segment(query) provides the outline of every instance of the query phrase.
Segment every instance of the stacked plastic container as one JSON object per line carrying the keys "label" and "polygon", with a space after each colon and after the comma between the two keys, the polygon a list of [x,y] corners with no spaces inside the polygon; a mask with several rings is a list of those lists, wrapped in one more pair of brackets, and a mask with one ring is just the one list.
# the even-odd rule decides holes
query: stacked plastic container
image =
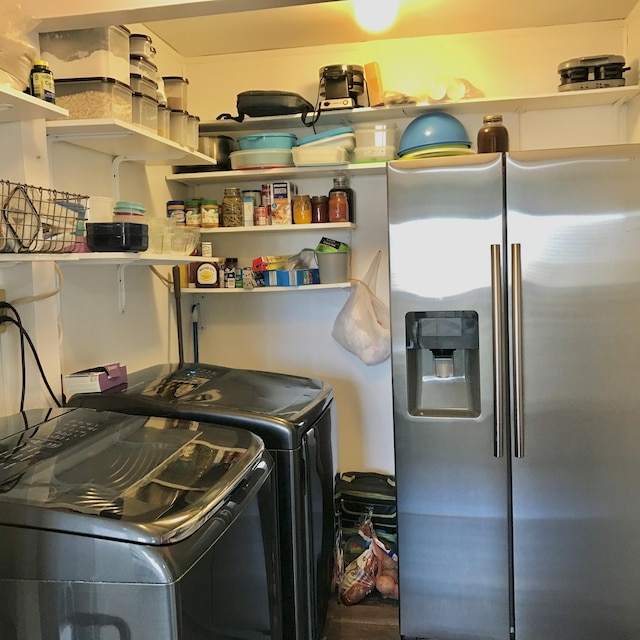
{"label": "stacked plastic container", "polygon": [[158,92],[159,88],[157,80],[159,70],[151,58],[153,49],[151,37],[145,34],[129,34],[129,74],[132,93],[132,104],[133,122],[158,134],[158,121],[159,111]]}
{"label": "stacked plastic container", "polygon": [[392,160],[396,158],[397,150],[397,125],[394,123],[373,123],[357,125],[354,129],[356,143],[354,151],[354,160],[356,163],[365,162],[379,162]]}

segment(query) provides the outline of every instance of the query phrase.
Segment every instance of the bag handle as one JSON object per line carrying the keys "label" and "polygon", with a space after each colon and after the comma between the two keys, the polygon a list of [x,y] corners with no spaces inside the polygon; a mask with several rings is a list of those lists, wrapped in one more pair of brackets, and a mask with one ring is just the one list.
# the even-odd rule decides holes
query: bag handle
{"label": "bag handle", "polygon": [[372,294],[375,295],[379,266],[381,259],[382,253],[379,249],[374,256],[363,278],[359,281],[366,285]]}

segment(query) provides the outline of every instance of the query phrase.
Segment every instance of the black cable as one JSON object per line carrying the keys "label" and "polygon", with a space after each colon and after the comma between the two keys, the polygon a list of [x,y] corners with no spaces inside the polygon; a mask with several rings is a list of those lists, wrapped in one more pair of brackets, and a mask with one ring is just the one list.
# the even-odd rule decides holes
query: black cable
{"label": "black cable", "polygon": [[[20,322],[8,315],[0,315],[0,323],[10,322],[18,327],[22,337],[23,335],[30,347],[42,379],[50,395],[57,407],[61,407],[62,406],[53,391],[47,379],[41,363],[34,345],[30,337]],[[7,303],[3,303],[4,306]]]}
{"label": "black cable", "polygon": [[[19,411],[23,412],[24,406],[26,394],[26,360],[24,342],[24,337],[21,330],[20,335],[21,368],[21,391],[19,407]],[[10,309],[16,317],[17,323],[22,328],[22,324],[20,316],[16,309],[9,303],[3,300],[0,304],[0,308]]]}

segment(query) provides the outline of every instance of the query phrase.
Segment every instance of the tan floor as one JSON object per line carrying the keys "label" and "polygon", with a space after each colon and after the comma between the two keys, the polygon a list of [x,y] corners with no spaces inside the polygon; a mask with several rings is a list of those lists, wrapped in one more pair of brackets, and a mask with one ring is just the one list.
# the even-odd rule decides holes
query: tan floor
{"label": "tan floor", "polygon": [[363,602],[350,606],[337,603],[333,598],[330,604],[326,629],[325,640],[399,640],[398,607],[397,601],[383,599],[374,595],[366,597]]}

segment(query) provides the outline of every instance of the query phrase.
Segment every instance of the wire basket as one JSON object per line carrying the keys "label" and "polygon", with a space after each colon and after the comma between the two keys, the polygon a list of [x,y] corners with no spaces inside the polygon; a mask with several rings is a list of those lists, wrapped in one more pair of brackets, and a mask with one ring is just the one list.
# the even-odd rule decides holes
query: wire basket
{"label": "wire basket", "polygon": [[80,244],[76,241],[84,235],[84,219],[89,197],[4,180],[0,180],[0,251],[15,253],[72,253]]}

